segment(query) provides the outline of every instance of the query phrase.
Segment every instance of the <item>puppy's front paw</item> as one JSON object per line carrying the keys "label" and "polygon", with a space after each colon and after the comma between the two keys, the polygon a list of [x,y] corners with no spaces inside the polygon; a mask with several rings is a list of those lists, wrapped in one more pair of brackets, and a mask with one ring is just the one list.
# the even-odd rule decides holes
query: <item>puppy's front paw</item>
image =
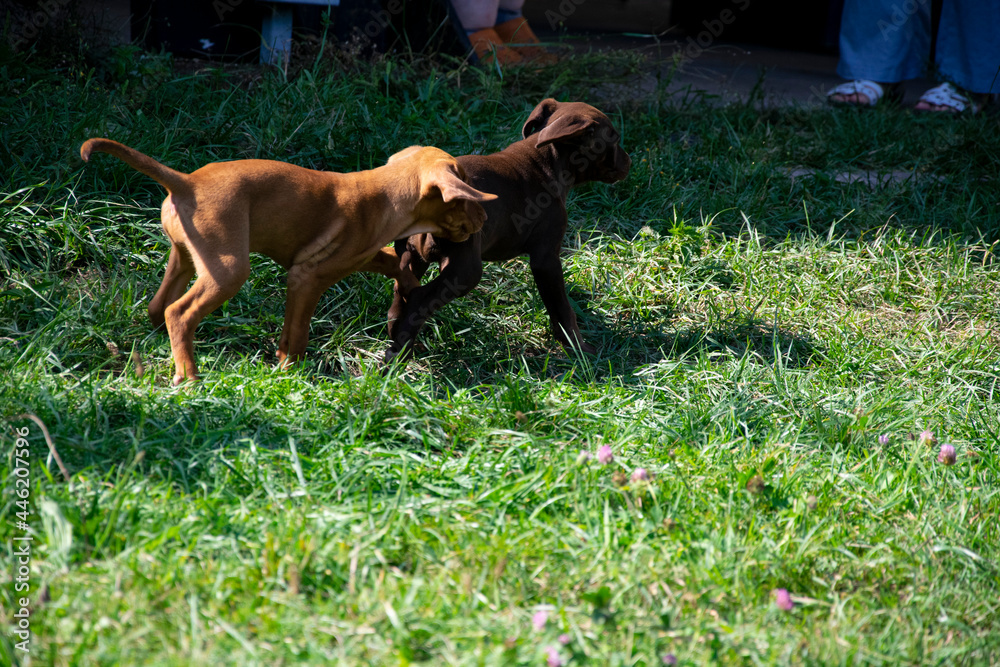
{"label": "puppy's front paw", "polygon": [[384,363],[389,364],[395,361],[399,363],[408,362],[413,356],[414,352],[413,345],[396,341],[391,344],[384,354]]}
{"label": "puppy's front paw", "polygon": [[571,354],[578,350],[583,353],[589,355],[597,355],[597,348],[585,342],[581,339],[576,340],[571,342],[566,340],[561,340],[559,341],[566,351]]}

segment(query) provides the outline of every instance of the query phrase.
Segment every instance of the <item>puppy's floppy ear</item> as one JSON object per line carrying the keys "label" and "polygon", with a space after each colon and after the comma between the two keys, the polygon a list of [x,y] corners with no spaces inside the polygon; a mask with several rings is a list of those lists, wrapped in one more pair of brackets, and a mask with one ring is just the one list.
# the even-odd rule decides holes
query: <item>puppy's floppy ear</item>
{"label": "puppy's floppy ear", "polygon": [[486,213],[481,203],[499,198],[496,195],[482,192],[472,187],[463,180],[464,171],[456,162],[440,160],[424,176],[420,197],[425,198],[440,196],[443,202],[448,205],[442,218],[437,221],[441,226],[440,234],[444,237],[456,242],[462,242],[481,229],[487,217]]}
{"label": "puppy's floppy ear", "polygon": [[440,161],[434,165],[432,172],[424,178],[421,190],[421,197],[431,196],[435,188],[440,192],[443,202],[447,203],[457,199],[480,203],[497,199],[496,195],[482,192],[475,189],[464,181],[459,174],[459,169],[456,163]]}
{"label": "puppy's floppy ear", "polygon": [[555,119],[552,123],[547,125],[538,133],[536,146],[540,147],[558,141],[565,141],[578,137],[590,128],[598,124],[595,119],[566,114]]}
{"label": "puppy's floppy ear", "polygon": [[530,114],[522,129],[522,137],[526,138],[545,127],[549,119],[556,109],[558,105],[558,101],[552,98],[547,98],[538,104]]}
{"label": "puppy's floppy ear", "polygon": [[557,111],[559,103],[554,99],[548,98],[537,105],[526,122],[522,130],[522,135],[525,139],[538,131],[537,148],[558,141],[564,141],[577,137],[598,122],[592,118],[568,112],[552,119],[553,114]]}

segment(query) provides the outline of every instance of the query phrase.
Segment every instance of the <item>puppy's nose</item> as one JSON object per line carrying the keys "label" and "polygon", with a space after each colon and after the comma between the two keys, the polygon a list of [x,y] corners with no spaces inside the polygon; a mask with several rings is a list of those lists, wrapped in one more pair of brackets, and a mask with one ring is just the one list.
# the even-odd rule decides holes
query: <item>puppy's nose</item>
{"label": "puppy's nose", "polygon": [[628,153],[619,148],[618,160],[616,160],[616,167],[617,165],[623,179],[628,173],[630,169],[632,161]]}

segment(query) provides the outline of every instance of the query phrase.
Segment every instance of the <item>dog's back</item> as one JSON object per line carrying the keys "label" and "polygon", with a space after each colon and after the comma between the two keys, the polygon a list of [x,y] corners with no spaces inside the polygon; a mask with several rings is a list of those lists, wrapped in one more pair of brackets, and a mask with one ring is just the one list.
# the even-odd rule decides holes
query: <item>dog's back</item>
{"label": "dog's back", "polygon": [[[536,203],[544,192],[544,174],[523,157],[530,142],[525,140],[516,143],[497,153],[486,155],[467,155],[456,158],[465,170],[468,182],[472,187],[498,195],[498,199],[482,204],[486,214],[486,220],[480,233],[480,250],[483,261],[501,261],[518,256],[540,219],[542,211]],[[561,208],[561,203],[542,197],[542,203]]]}

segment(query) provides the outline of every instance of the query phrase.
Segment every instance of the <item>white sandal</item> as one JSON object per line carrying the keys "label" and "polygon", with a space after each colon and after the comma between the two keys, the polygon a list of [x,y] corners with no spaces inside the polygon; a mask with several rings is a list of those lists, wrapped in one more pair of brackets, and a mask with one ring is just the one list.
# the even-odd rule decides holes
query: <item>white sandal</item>
{"label": "white sandal", "polygon": [[[865,106],[873,107],[887,94],[882,85],[876,82],[868,80],[855,80],[840,84],[826,93],[828,102],[835,105],[854,106],[860,107]],[[834,95],[856,95],[858,94],[867,96],[868,101],[867,105],[855,102],[834,101],[829,98]]]}
{"label": "white sandal", "polygon": [[[958,114],[967,111],[971,114],[975,114],[981,109],[981,105],[970,96],[949,83],[945,82],[927,91],[921,96],[920,101],[931,105],[948,107]],[[933,111],[929,109],[920,109],[917,111]]]}

